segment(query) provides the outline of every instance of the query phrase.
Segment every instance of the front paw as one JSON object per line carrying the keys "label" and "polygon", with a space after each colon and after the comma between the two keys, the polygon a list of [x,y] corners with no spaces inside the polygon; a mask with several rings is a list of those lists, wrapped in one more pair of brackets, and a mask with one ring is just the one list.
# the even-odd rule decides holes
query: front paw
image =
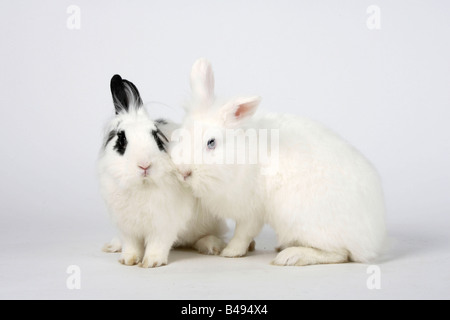
{"label": "front paw", "polygon": [[231,258],[242,257],[246,255],[248,251],[250,245],[246,244],[232,245],[231,243],[222,251],[221,256],[224,257]]}
{"label": "front paw", "polygon": [[137,254],[131,253],[123,253],[120,258],[119,261],[121,264],[128,266],[132,266],[136,265],[140,262],[140,258]]}
{"label": "front paw", "polygon": [[118,238],[114,238],[108,243],[103,246],[102,250],[103,252],[112,253],[117,253],[122,251],[122,246],[121,242]]}
{"label": "front paw", "polygon": [[200,239],[195,243],[194,247],[199,253],[209,255],[219,255],[226,246],[225,242],[219,238],[215,236],[211,235],[204,237]]}
{"label": "front paw", "polygon": [[145,256],[143,260],[139,265],[139,267],[144,268],[153,268],[160,267],[168,264],[167,263],[168,258],[166,257],[155,255],[147,255],[149,256]]}

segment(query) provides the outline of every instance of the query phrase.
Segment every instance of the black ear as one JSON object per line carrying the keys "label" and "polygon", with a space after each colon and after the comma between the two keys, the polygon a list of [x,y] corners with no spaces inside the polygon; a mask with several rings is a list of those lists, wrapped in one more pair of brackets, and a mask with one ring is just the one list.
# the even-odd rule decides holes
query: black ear
{"label": "black ear", "polygon": [[110,85],[112,95],[116,113],[117,114],[124,111],[127,112],[132,104],[137,107],[141,107],[143,103],[138,90],[135,85],[131,82],[127,80],[121,78],[121,76],[116,74],[112,77]]}

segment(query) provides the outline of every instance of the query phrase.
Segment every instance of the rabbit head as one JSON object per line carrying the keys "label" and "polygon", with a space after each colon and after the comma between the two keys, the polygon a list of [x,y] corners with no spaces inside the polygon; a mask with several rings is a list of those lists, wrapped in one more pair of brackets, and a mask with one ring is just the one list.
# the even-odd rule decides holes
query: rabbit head
{"label": "rabbit head", "polygon": [[111,89],[115,110],[115,116],[110,122],[107,128],[100,161],[101,167],[101,173],[107,175],[116,181],[124,188],[139,185],[157,184],[172,167],[170,163],[170,158],[167,152],[167,146],[168,140],[158,127],[158,124],[150,119],[144,107],[138,90],[134,84],[122,78],[117,74],[111,78]]}
{"label": "rabbit head", "polygon": [[245,140],[246,134],[242,129],[255,112],[260,102],[260,97],[240,97],[221,102],[215,98],[214,89],[214,77],[211,65],[206,59],[198,59],[192,67],[190,81],[192,92],[192,98],[186,107],[187,112],[181,129],[176,131],[172,138],[176,143],[172,151],[172,156],[182,177],[192,188],[195,195],[200,197],[212,190],[219,190],[233,182],[235,185],[237,176],[244,180],[242,176],[247,163],[239,161],[239,157],[248,151],[246,143],[238,143]]}

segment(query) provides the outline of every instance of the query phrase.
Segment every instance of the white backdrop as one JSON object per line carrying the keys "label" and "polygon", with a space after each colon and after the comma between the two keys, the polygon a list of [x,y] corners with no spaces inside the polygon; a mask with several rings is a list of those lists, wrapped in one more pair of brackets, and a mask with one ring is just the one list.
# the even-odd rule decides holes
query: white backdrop
{"label": "white backdrop", "polygon": [[[2,0],[0,4],[0,86],[2,155],[0,159],[1,216],[0,237],[3,248],[0,252],[0,298],[81,298],[116,297],[169,298],[334,298],[337,292],[343,297],[376,298],[409,297],[450,297],[448,270],[449,265],[450,177],[450,1],[365,1],[299,1],[295,0],[249,1],[110,1]],[[212,61],[216,76],[216,87],[219,95],[255,94],[263,96],[262,109],[309,116],[333,128],[363,152],[377,167],[384,181],[392,249],[380,263],[386,281],[382,289],[376,292],[366,289],[366,266],[359,265],[276,268],[267,264],[276,255],[272,250],[276,243],[271,231],[267,228],[259,239],[256,252],[247,258],[234,260],[199,256],[192,252],[175,252],[168,267],[156,271],[121,267],[115,257],[98,251],[113,233],[98,189],[95,166],[104,124],[113,113],[109,87],[110,77],[117,72],[137,85],[152,114],[180,120],[183,113],[180,107],[189,93],[188,77],[191,65],[199,57],[206,57]],[[83,273],[83,290],[73,291],[66,289],[66,267],[71,264],[79,265]],[[372,5],[380,10],[380,29],[369,29],[372,14],[366,10]],[[122,279],[122,274],[140,288],[127,291],[128,282],[115,281],[111,288],[111,279]],[[146,290],[141,277],[160,287],[158,293]],[[211,266],[226,268],[226,275],[212,272]],[[72,4],[79,9],[79,16],[68,10]],[[192,270],[188,284],[183,271]],[[330,281],[331,275],[341,275],[341,280]],[[272,273],[273,283],[267,283],[267,273]],[[262,290],[246,290],[251,285]],[[293,290],[283,290],[288,283]]]}

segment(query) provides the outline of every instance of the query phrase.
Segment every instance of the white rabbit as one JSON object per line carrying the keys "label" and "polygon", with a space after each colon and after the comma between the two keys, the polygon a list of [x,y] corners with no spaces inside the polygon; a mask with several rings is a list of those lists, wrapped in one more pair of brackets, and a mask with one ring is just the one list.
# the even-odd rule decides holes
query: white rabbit
{"label": "white rabbit", "polygon": [[225,231],[223,220],[204,215],[190,189],[180,183],[176,169],[168,153],[169,144],[166,135],[177,126],[164,120],[152,121],[147,114],[138,91],[134,84],[116,75],[111,80],[111,88],[116,114],[108,126],[103,147],[99,159],[99,174],[101,191],[108,207],[112,219],[119,231],[121,241],[115,240],[103,249],[112,252],[122,251],[120,262],[126,265],[134,265],[138,264],[142,267],[156,267],[167,264],[170,249],[174,245],[194,246],[198,251],[208,254],[218,254],[226,246],[220,238]]}
{"label": "white rabbit", "polygon": [[[342,263],[350,261],[365,262],[375,258],[382,248],[386,233],[384,199],[379,176],[371,164],[355,149],[336,134],[314,121],[296,116],[264,113],[254,114],[260,102],[260,97],[243,97],[221,102],[216,99],[214,93],[214,77],[210,63],[204,59],[199,59],[192,68],[191,77],[192,99],[186,107],[188,111],[179,134],[172,139],[179,139],[172,156],[182,174],[206,209],[217,216],[234,219],[236,223],[235,235],[221,254],[226,257],[236,257],[245,255],[250,242],[260,231],[264,223],[270,224],[277,234],[280,252],[273,262],[277,265],[304,265],[334,263]],[[229,156],[229,151],[234,151],[238,156],[249,152],[250,144],[238,145],[235,138],[250,137],[249,130],[270,129],[268,133],[270,139],[267,144],[270,162],[220,163]],[[230,129],[234,129],[234,138],[227,136]]]}

